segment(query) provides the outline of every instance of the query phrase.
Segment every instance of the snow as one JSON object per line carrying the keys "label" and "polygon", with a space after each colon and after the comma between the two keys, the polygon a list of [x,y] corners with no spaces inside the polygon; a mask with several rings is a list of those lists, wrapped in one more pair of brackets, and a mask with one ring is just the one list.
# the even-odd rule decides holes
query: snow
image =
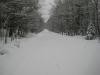
{"label": "snow", "polygon": [[0,56],[0,75],[100,75],[100,42],[99,44],[98,40],[91,40],[93,41],[84,40],[82,37],[78,36],[73,37],[69,36],[63,36],[56,33],[51,32],[47,30],[44,30],[44,31],[40,33],[35,36],[29,37],[22,40],[20,40],[20,48],[15,47],[7,48],[8,52],[6,55]]}

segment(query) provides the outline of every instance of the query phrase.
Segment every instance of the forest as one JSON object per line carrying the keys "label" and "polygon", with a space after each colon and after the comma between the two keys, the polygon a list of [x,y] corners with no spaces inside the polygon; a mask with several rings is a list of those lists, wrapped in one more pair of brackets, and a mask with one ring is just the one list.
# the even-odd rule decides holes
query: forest
{"label": "forest", "polygon": [[98,37],[100,37],[100,4],[99,0],[55,0],[55,4],[56,4],[51,10],[51,15],[47,23],[44,23],[44,21],[41,15],[38,11],[40,8],[39,4],[39,0],[0,0],[0,38],[3,39],[7,44],[7,39],[10,38],[13,40],[16,38],[20,37],[24,37],[29,33],[38,33],[42,31],[45,28],[49,30],[54,32],[59,33],[70,36],[80,35],[83,36],[87,36],[85,37],[87,40],[91,40],[94,39]]}
{"label": "forest", "polygon": [[100,4],[99,0],[55,0],[56,6],[51,10],[53,10],[52,13],[51,18],[48,20],[47,25],[48,23],[48,28],[49,30],[54,32],[63,34],[72,36],[77,35],[87,36],[86,39],[91,40],[91,39],[95,39],[96,37],[100,37],[100,23],[99,25],[100,21]]}
{"label": "forest", "polygon": [[18,37],[25,37],[29,32],[36,33],[40,32],[43,28],[44,23],[42,18],[41,17],[41,16],[38,11],[39,7],[40,8],[38,4],[38,0],[0,0],[0,34],[1,40],[2,38],[5,42],[6,43],[7,43],[7,39],[8,37],[12,39],[10,40],[13,40]]}

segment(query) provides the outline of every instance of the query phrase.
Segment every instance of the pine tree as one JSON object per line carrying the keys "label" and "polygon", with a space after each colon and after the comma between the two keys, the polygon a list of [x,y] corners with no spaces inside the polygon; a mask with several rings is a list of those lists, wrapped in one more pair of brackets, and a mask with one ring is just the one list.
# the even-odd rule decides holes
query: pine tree
{"label": "pine tree", "polygon": [[95,39],[96,33],[96,27],[91,21],[87,29],[87,35],[86,39],[89,40]]}

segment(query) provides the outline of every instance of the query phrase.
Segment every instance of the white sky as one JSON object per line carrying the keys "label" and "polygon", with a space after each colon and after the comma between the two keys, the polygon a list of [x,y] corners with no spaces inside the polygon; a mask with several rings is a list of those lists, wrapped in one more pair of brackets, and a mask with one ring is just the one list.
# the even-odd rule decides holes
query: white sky
{"label": "white sky", "polygon": [[41,9],[39,10],[42,15],[43,18],[45,22],[49,19],[52,6],[53,4],[54,6],[54,0],[40,0],[39,4],[41,5]]}

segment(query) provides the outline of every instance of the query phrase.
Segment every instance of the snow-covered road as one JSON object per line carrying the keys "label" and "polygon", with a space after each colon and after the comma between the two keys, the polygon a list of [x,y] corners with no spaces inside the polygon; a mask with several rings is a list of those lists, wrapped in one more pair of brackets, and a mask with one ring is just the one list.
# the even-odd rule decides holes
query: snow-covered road
{"label": "snow-covered road", "polygon": [[11,50],[9,50],[8,54],[3,56],[0,56],[0,75],[100,75],[100,44],[97,40],[89,41],[82,39],[84,38],[78,37],[74,37],[62,36],[58,34],[50,32],[46,30],[42,32],[34,37],[29,38],[27,39],[23,39],[20,44],[20,48],[11,48]]}

